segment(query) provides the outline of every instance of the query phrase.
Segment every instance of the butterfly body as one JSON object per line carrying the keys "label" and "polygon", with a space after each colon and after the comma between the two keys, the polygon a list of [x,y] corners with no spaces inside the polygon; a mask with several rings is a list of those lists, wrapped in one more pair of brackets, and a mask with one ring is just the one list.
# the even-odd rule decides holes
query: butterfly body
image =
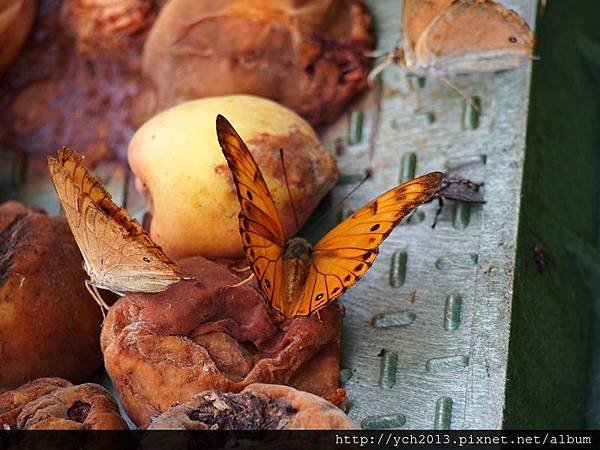
{"label": "butterfly body", "polygon": [[121,296],[128,292],[158,292],[163,291],[176,282],[180,281],[182,277],[175,274],[171,276],[166,276],[153,270],[145,270],[138,268],[133,275],[129,275],[123,272],[119,275],[114,275],[115,272],[120,272],[118,265],[112,265],[109,259],[108,263],[101,260],[101,264],[107,265],[106,269],[100,270],[95,270],[84,258],[84,270],[88,273],[90,283],[97,288],[108,290]]}
{"label": "butterfly body", "polygon": [[239,220],[241,237],[248,260],[259,285],[271,306],[288,318],[310,315],[334,301],[361,278],[372,265],[378,253],[378,247],[400,221],[418,206],[431,198],[440,187],[445,175],[439,172],[433,172],[391,189],[365,205],[331,230],[313,245],[298,237],[286,239],[280,217],[259,168],[244,142],[227,120],[220,114],[217,118],[217,135],[225,157],[230,168],[240,204]]}
{"label": "butterfly body", "polygon": [[282,313],[286,316],[290,317],[296,314],[302,300],[305,286],[312,262],[313,249],[309,242],[302,238],[296,237],[287,241],[285,247],[282,259],[282,267],[281,304]]}
{"label": "butterfly body", "polygon": [[457,74],[465,74],[477,72],[493,72],[511,69],[532,58],[534,38],[526,22],[515,12],[492,0],[404,0],[403,13],[403,48],[398,50],[395,57],[396,61],[406,66],[409,72],[421,76],[447,77]]}
{"label": "butterfly body", "polygon": [[84,165],[80,156],[70,149],[64,148],[58,151],[56,158],[48,157],[48,163],[51,177],[73,235],[84,259],[84,268],[90,277],[89,284],[95,287],[106,289],[121,295],[127,292],[160,292],[183,279],[177,267],[148,236],[137,221],[131,218],[127,212],[114,203],[97,178],[90,173]]}

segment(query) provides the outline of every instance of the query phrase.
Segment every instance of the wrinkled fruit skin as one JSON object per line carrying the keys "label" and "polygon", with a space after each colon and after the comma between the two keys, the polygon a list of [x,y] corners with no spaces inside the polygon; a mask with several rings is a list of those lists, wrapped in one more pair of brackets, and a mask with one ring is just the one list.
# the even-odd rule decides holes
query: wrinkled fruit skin
{"label": "wrinkled fruit skin", "polygon": [[84,284],[88,276],[82,268],[83,260],[69,228],[64,218],[49,217],[40,210],[14,202],[0,204],[0,388],[12,388],[35,378],[47,376],[60,376],[75,382],[83,382],[97,369],[101,362],[99,347],[99,333],[102,317],[99,308],[87,291]]}
{"label": "wrinkled fruit skin", "polygon": [[294,110],[314,125],[330,123],[336,118],[353,97],[367,88],[369,62],[364,53],[373,47],[374,40],[371,31],[371,16],[358,0],[311,0],[299,2],[292,0],[234,0],[215,2],[211,0],[174,0],[167,3],[160,13],[145,43],[142,70],[151,82],[148,89],[139,100],[140,117],[150,117],[158,112],[186,100],[220,95],[249,94],[270,98]]}
{"label": "wrinkled fruit skin", "polygon": [[88,166],[92,166],[100,160],[125,157],[128,143],[135,130],[132,115],[134,99],[141,90],[141,53],[146,34],[156,16],[157,9],[152,0],[39,0],[39,6],[32,33],[12,65],[0,78],[0,144],[8,148],[18,150],[30,155],[48,155],[64,145],[76,145],[79,152],[85,155]]}
{"label": "wrinkled fruit skin", "polygon": [[12,429],[47,430],[103,430],[128,429],[127,425],[119,414],[118,406],[108,391],[100,385],[89,383],[78,385],[73,385],[66,380],[59,378],[41,378],[21,386],[13,390],[0,394],[0,427]]}
{"label": "wrinkled fruit skin", "polygon": [[28,403],[62,388],[73,385],[69,382],[61,378],[40,378],[16,388],[0,394],[0,427],[7,425],[11,428],[16,428],[17,420],[23,409]]}
{"label": "wrinkled fruit skin", "polygon": [[208,391],[196,395],[188,402],[174,406],[154,420],[147,429],[153,430],[168,429],[191,430],[196,429],[231,430],[339,429],[356,429],[356,425],[339,409],[329,402],[315,395],[286,386],[258,383],[248,386],[239,393],[224,393]]}
{"label": "wrinkled fruit skin", "polygon": [[77,51],[81,54],[86,54],[92,57],[96,56],[100,49],[104,52],[122,52],[126,47],[136,44],[132,42],[138,34],[143,36],[155,19],[156,7],[153,0],[121,0],[117,1],[97,0],[64,0],[61,9],[61,21],[70,31],[75,40]]}
{"label": "wrinkled fruit skin", "polygon": [[107,371],[119,393],[128,414],[136,424],[142,426],[177,402],[186,402],[199,392],[212,389],[224,392],[238,392],[250,384],[259,382],[285,384],[316,394],[338,404],[345,398],[345,391],[338,387],[341,319],[337,303],[320,311],[321,321],[315,316],[287,321],[267,305],[255,284],[251,283],[238,287],[228,287],[240,281],[240,277],[230,272],[223,266],[200,257],[191,257],[178,262],[183,273],[196,279],[178,283],[160,294],[130,294],[122,298],[111,308],[103,325],[101,341]]}

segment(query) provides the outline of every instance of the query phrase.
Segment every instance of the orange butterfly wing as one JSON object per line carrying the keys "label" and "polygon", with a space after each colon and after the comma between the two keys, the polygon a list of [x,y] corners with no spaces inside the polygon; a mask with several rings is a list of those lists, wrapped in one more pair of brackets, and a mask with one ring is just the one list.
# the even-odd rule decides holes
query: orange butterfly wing
{"label": "orange butterfly wing", "polygon": [[306,281],[304,295],[297,311],[297,315],[307,315],[320,309],[338,297],[361,278],[371,266],[379,252],[379,246],[397,224],[417,207],[430,199],[439,189],[445,175],[439,172],[432,172],[403,184],[388,191],[367,204],[327,233],[314,247],[312,264]]}
{"label": "orange butterfly wing", "polygon": [[[81,198],[88,196],[94,204],[127,231],[128,235],[141,242],[149,248],[158,248],[158,246],[151,240],[138,222],[130,217],[126,210],[116,205],[112,200],[111,196],[103,187],[98,178],[87,170],[80,155],[71,149],[64,147],[57,151],[56,158],[49,157],[49,167],[51,175],[54,179],[59,173],[70,180],[77,188],[82,197],[75,202],[82,203]],[[164,256],[163,259],[169,259]]]}
{"label": "orange butterfly wing", "polygon": [[125,210],[115,204],[98,179],[87,170],[80,155],[68,148],[59,149],[55,158],[49,156],[48,161],[50,174],[70,227],[83,256],[86,270],[90,277],[93,285],[120,293],[135,291],[146,292],[158,292],[183,279],[178,268],[150,238],[136,220],[131,218]]}
{"label": "orange butterfly wing", "polygon": [[[306,316],[322,308],[340,295],[362,277],[377,255],[379,246],[397,224],[419,205],[427,201],[438,191],[444,178],[442,173],[434,172],[410,181],[383,194],[363,207],[324,236],[313,248],[311,265],[304,286],[304,294],[298,301],[294,316]],[[224,154],[233,176],[241,209],[239,215],[240,232],[247,257],[260,285],[274,308],[281,311],[282,262],[285,245],[285,235],[279,215],[260,170],[244,142],[226,119],[219,115],[217,119],[217,135]]]}
{"label": "orange butterfly wing", "polygon": [[242,241],[246,254],[259,284],[269,299],[274,308],[280,310],[281,306],[280,292],[282,268],[281,266],[285,243],[285,233],[278,212],[262,175],[253,157],[245,144],[229,122],[223,116],[217,115],[217,133],[219,142],[233,176],[241,209],[239,215],[239,224]]}

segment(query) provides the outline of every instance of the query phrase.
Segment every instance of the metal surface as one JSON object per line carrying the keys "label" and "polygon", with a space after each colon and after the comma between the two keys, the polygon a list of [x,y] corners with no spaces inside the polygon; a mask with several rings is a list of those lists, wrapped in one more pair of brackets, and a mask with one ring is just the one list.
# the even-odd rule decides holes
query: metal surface
{"label": "metal surface", "polygon": [[[344,204],[344,210],[352,210],[403,180],[434,170],[452,171],[477,182],[484,181],[485,206],[447,203],[435,229],[431,227],[437,204],[425,205],[406,223],[396,229],[381,247],[380,256],[362,281],[345,295],[342,376],[350,402],[349,415],[364,428],[501,428],[502,424],[517,224],[525,141],[530,71],[529,63],[522,68],[504,73],[469,76],[453,80],[463,93],[476,100],[469,102],[438,80],[407,79],[400,66],[387,69],[379,86],[334,127],[327,130],[323,139],[330,148],[343,136],[347,146],[337,158],[343,181],[358,179],[368,166],[375,175]],[[367,2],[376,17],[380,48],[391,48],[400,41],[401,3],[394,0],[375,0]],[[532,0],[502,2],[518,11],[532,25],[537,2]],[[333,197],[340,200],[354,185],[350,183],[337,185]],[[479,112],[471,105],[480,103]]]}

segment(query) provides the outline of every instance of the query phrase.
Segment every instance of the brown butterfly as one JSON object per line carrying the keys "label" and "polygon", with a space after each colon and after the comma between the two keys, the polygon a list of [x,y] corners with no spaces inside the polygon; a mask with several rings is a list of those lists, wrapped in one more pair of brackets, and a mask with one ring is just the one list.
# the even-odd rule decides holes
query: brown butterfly
{"label": "brown butterfly", "polygon": [[492,72],[516,68],[524,61],[532,59],[534,40],[533,34],[525,21],[515,12],[492,0],[403,0],[403,31],[402,48],[395,49],[382,64],[373,70],[371,79],[391,63],[399,63],[405,66],[409,72],[422,76],[445,76],[478,72]]}
{"label": "brown butterfly", "polygon": [[96,288],[104,288],[120,295],[128,292],[160,292],[183,279],[177,267],[150,238],[137,221],[131,218],[126,211],[115,204],[98,179],[87,170],[82,161],[82,157],[72,150],[64,148],[58,150],[56,158],[49,157],[48,162],[50,174],[70,227],[84,259],[84,268],[91,279],[85,281],[90,293],[102,307],[109,309],[100,296]]}
{"label": "brown butterfly", "polygon": [[322,308],[338,297],[359,280],[373,263],[379,251],[379,246],[397,224],[412,211],[438,191],[444,178],[441,172],[429,173],[390,190],[367,204],[335,227],[313,246],[300,237],[286,238],[279,215],[260,170],[247,147],[232,126],[223,116],[219,115],[216,122],[218,139],[232,174],[241,208],[239,215],[239,227],[246,255],[259,284],[272,306],[286,317],[306,316]]}

